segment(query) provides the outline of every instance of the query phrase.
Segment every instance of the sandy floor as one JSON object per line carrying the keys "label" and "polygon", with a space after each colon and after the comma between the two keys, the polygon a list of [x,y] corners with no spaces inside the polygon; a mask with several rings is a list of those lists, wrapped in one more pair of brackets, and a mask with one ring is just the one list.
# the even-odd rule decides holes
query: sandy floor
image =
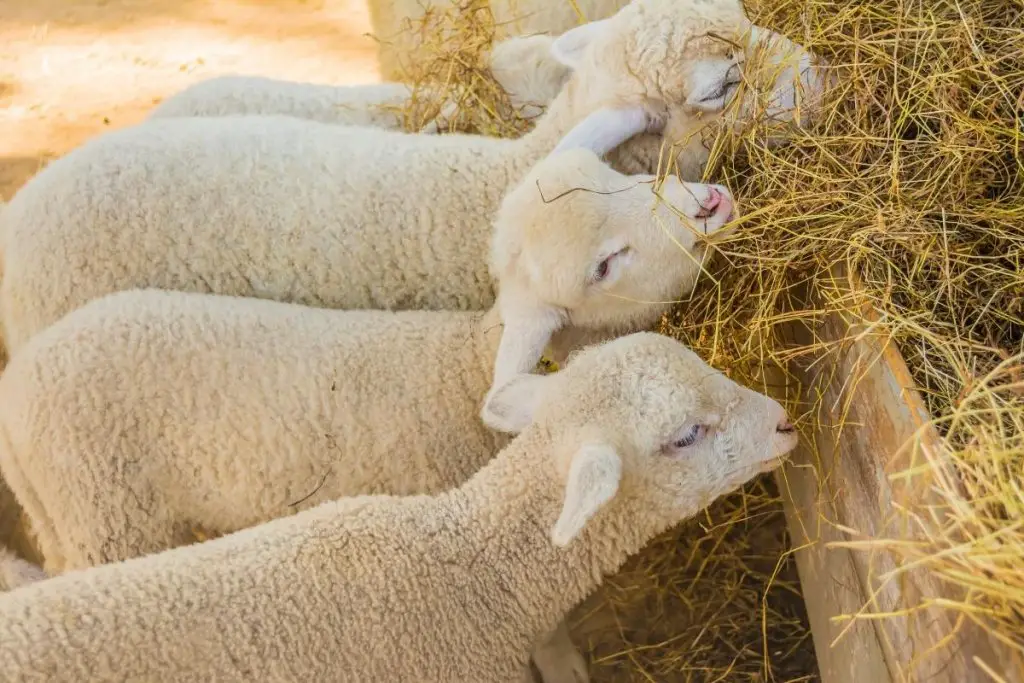
{"label": "sandy floor", "polygon": [[224,73],[245,73],[332,83],[364,83],[378,80],[375,43],[366,35],[370,26],[364,0],[0,0],[0,197],[7,199],[49,159],[61,155],[104,130],[141,121],[153,104],[196,81]]}

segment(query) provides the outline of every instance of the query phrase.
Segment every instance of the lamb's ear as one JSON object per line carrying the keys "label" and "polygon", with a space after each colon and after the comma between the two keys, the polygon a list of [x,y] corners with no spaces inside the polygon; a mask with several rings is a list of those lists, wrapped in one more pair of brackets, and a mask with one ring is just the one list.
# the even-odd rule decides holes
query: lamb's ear
{"label": "lamb's ear", "polygon": [[533,422],[537,409],[540,404],[547,386],[554,376],[549,375],[521,374],[500,385],[493,385],[485,398],[481,412],[481,418],[485,425],[498,431],[513,434],[518,434]]}
{"label": "lamb's ear", "polygon": [[596,37],[608,30],[610,18],[600,20],[591,21],[566,31],[553,41],[551,48],[551,55],[559,62],[571,69],[577,69],[586,50]]}
{"label": "lamb's ear", "polygon": [[559,547],[564,547],[579,534],[590,519],[616,495],[621,478],[622,462],[615,449],[605,444],[585,445],[574,455],[570,465],[562,511],[551,531],[552,542]]}
{"label": "lamb's ear", "polygon": [[603,156],[634,136],[648,130],[650,122],[648,115],[642,106],[619,108],[601,108],[592,113],[566,133],[553,150],[552,154],[568,149],[581,148],[589,149],[599,156]]}
{"label": "lamb's ear", "polygon": [[501,308],[504,327],[496,356],[492,386],[499,386],[517,375],[529,373],[534,369],[555,332],[559,330],[564,324],[562,315],[552,308],[547,306],[503,302]]}

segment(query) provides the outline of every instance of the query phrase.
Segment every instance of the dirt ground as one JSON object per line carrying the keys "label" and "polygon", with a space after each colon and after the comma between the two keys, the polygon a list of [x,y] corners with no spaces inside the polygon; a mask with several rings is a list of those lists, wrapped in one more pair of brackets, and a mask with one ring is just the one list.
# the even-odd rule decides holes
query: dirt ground
{"label": "dirt ground", "polygon": [[7,199],[49,160],[62,155],[99,132],[139,122],[157,101],[199,80],[226,73],[244,73],[328,83],[363,83],[379,81],[375,42],[367,35],[370,29],[365,0],[0,0],[0,197]]}

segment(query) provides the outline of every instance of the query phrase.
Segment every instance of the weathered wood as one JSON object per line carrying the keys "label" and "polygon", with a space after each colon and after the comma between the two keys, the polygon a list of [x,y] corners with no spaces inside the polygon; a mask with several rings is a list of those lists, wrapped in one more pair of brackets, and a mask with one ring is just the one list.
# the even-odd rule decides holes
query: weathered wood
{"label": "weathered wood", "polygon": [[[900,556],[886,550],[827,547],[832,543],[878,538],[914,539],[918,529],[909,527],[900,509],[920,509],[936,500],[927,472],[909,479],[892,481],[888,476],[922,462],[922,453],[939,447],[938,436],[928,425],[928,414],[896,344],[865,327],[852,328],[837,314],[814,330],[792,328],[794,343],[826,342],[832,347],[825,361],[790,370],[803,385],[805,399],[821,397],[812,443],[802,445],[778,476],[794,547],[806,546],[797,552],[797,562],[824,683],[991,683],[992,679],[975,661],[979,658],[1009,683],[1024,682],[1024,664],[1018,655],[954,611],[935,607],[904,611],[937,597],[957,599],[956,589],[923,568],[904,572],[898,580],[882,581],[880,577],[901,565]],[[881,619],[836,622],[835,618],[860,612],[867,615],[901,613]]]}

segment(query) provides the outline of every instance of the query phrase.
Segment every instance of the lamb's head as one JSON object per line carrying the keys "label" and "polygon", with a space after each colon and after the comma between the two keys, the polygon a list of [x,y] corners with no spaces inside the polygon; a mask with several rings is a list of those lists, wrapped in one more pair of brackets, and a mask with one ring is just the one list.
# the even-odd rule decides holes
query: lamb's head
{"label": "lamb's head", "polygon": [[684,139],[724,111],[741,83],[746,41],[752,26],[737,0],[634,0],[611,17],[581,25],[562,34],[552,45],[552,55],[575,72],[572,84],[574,110],[591,112],[566,135],[557,149],[585,146],[603,155],[627,139],[643,131],[660,131],[671,139]]}
{"label": "lamb's head", "polygon": [[551,56],[552,44],[556,38],[543,34],[526,36],[515,36],[495,43],[490,54],[490,63],[492,75],[508,94],[511,104],[525,118],[533,118],[542,114],[547,105],[558,95],[571,73],[569,68]]}
{"label": "lamb's head", "polygon": [[[662,134],[642,136],[635,142],[641,159],[659,159],[662,138],[685,147],[698,131],[721,116],[741,94],[738,111],[741,122],[761,115],[788,122],[800,108],[803,123],[826,88],[827,65],[804,48],[778,33],[751,24],[736,0],[635,0],[611,17],[566,31],[552,43],[552,57],[572,69],[573,111],[590,112],[564,136],[556,150],[583,145],[603,155],[642,132]],[[798,91],[803,102],[798,108]]]}
{"label": "lamb's head", "polygon": [[626,176],[612,169],[589,150],[576,149],[553,154],[536,165],[521,183],[506,195],[498,212],[492,242],[491,271],[498,284],[498,307],[504,326],[495,365],[495,382],[533,367],[556,332],[565,327],[626,333],[653,324],[680,295],[693,288],[705,258],[710,237],[721,235],[733,217],[733,200],[726,187],[681,181],[668,175],[660,185],[651,175]]}
{"label": "lamb's head", "polygon": [[519,374],[499,387],[492,400],[494,422],[510,433],[536,431],[550,447],[565,488],[562,512],[551,532],[555,545],[567,545],[597,515],[611,515],[616,529],[632,528],[644,541],[699,511],[714,499],[738,487],[757,474],[771,470],[797,444],[797,435],[780,404],[725,377],[680,343],[661,335],[643,332],[587,348],[572,357],[563,371],[549,375]]}

